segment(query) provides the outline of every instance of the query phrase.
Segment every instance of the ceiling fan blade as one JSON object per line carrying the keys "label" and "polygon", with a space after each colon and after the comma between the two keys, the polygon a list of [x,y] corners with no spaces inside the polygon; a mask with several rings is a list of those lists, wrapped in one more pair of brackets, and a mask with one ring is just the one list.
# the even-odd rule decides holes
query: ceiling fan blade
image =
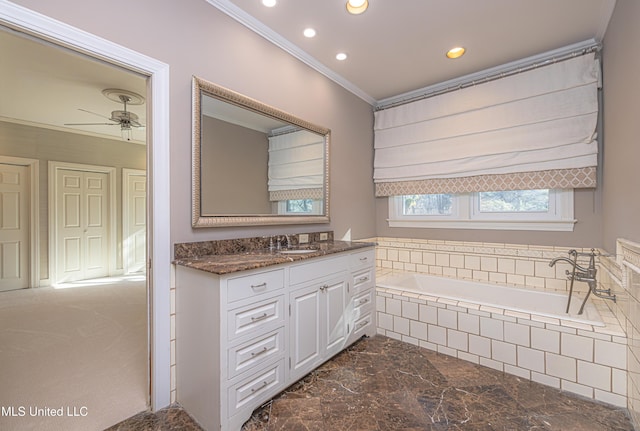
{"label": "ceiling fan blade", "polygon": [[106,119],[108,120],[112,120],[110,118],[94,112],[85,109],[79,108],[78,109],[78,110],[92,114]]}
{"label": "ceiling fan blade", "polygon": [[81,126],[85,125],[89,126],[98,125],[106,125],[111,126],[120,125],[117,123],[64,123],[64,125],[69,126]]}
{"label": "ceiling fan blade", "polygon": [[130,121],[131,126],[138,128],[144,128],[145,126],[145,125],[140,123],[136,121]]}

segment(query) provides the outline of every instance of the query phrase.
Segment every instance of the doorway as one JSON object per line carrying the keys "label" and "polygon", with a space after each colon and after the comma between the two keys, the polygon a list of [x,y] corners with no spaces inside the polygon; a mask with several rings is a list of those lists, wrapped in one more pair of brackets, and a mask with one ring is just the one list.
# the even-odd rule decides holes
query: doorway
{"label": "doorway", "polygon": [[[27,25],[23,30],[29,31],[31,28],[30,26],[36,27],[40,26],[37,32],[39,34],[50,34],[52,38],[65,38],[67,34],[72,34],[74,31],[70,27],[62,25],[63,29],[60,31],[61,24],[52,21],[44,20],[39,16],[30,17],[30,13],[22,8],[9,4],[10,7],[1,14],[0,19],[0,25],[9,22],[13,27]],[[168,382],[168,373],[169,367],[168,366],[156,366],[152,378],[152,385],[154,392],[152,395],[152,403],[155,408],[163,407],[168,404],[169,393]],[[134,63],[138,62],[135,68],[137,70],[149,70],[151,75],[160,74],[154,83],[154,87],[157,85],[156,89],[158,98],[155,100],[166,101],[166,96],[168,80],[163,79],[162,74],[164,66],[158,63],[147,61],[150,59],[140,59],[133,55]],[[161,159],[168,153],[168,134],[161,126],[158,131],[154,130],[154,137],[159,138],[154,141],[159,143],[158,148],[154,147],[154,152],[158,154],[159,160],[154,153],[154,157],[147,153],[146,158],[157,167],[165,165],[166,161]],[[29,282],[36,282],[40,280],[45,280],[45,284],[50,284],[51,280],[45,268],[49,268],[46,255],[43,259],[39,255],[37,260],[32,258],[29,266],[33,273],[36,261],[43,260],[43,273],[35,276]],[[160,298],[163,298],[162,292],[167,292],[167,298],[163,299],[159,302],[161,312],[165,307],[168,308],[168,277],[166,277],[167,286],[165,287],[161,281],[152,287],[157,287],[156,292]],[[167,244],[168,242],[168,236],[162,235],[154,236],[156,231],[152,230],[148,236],[158,240],[158,245],[166,247],[161,254],[159,253],[160,257],[167,254],[170,249]],[[148,381],[149,371],[148,360],[149,354],[146,353],[147,370],[142,377],[144,389],[143,391],[145,400],[144,405],[148,405],[149,391],[149,386]],[[67,39],[64,44],[67,46],[82,46],[84,51],[87,46],[95,42],[92,37],[83,35],[81,41],[73,41],[76,43],[70,43]],[[148,322],[148,316],[151,315],[150,311],[146,306],[146,294],[147,288],[143,286],[143,293],[145,296],[143,303],[142,313],[138,314],[142,317],[143,322]],[[86,326],[83,333],[85,336],[94,335],[100,332],[97,326]],[[158,364],[163,365],[168,362],[168,358],[163,354],[153,360]],[[162,190],[166,197],[168,188],[168,184],[162,184],[162,180],[156,190]],[[104,40],[99,42],[103,45],[99,49],[92,51],[99,55],[105,52]],[[33,241],[33,237],[37,236],[37,232],[42,229],[33,229],[30,235],[29,242]],[[40,247],[48,249],[46,238],[48,237],[45,230],[45,235],[42,236],[45,247]],[[12,124],[11,127],[16,128],[25,128],[28,126],[22,125],[18,125]],[[120,64],[131,64],[130,59],[124,61],[120,59]],[[145,329],[145,335],[143,345],[148,346],[146,334],[147,330]],[[150,209],[157,209],[158,206],[162,207],[161,203],[155,206],[149,205]],[[159,378],[157,376],[166,371],[167,377],[162,376]],[[166,269],[158,271],[160,273],[168,272],[168,264]],[[113,274],[114,266],[110,264],[110,272]],[[155,117],[162,118],[162,113],[158,113]],[[2,153],[7,148],[3,143],[2,148]],[[12,16],[13,9],[16,9],[16,14]],[[27,289],[34,292],[39,289]],[[168,320],[169,316],[167,312],[165,320]],[[152,331],[156,330],[157,326],[153,326]],[[169,219],[163,215],[162,220]],[[84,278],[88,275],[86,274],[78,278]],[[110,49],[107,43],[106,52]],[[149,201],[153,202],[153,198],[149,197]],[[168,122],[167,118],[163,118],[167,124]],[[144,244],[142,248],[149,249]],[[122,268],[116,268],[114,269],[122,271]],[[71,294],[72,289],[66,290]],[[147,208],[146,201],[144,207],[145,210]],[[62,319],[69,319],[68,315]],[[55,403],[55,399],[48,403]],[[46,171],[44,171],[44,176],[46,179]],[[47,358],[52,363],[52,358]],[[163,317],[157,320],[163,321]],[[106,397],[103,402],[109,400]],[[168,214],[168,207],[165,212]],[[147,236],[145,231],[144,239]],[[158,343],[163,347],[162,342]],[[153,253],[149,253],[150,258]],[[152,270],[156,269],[152,265]],[[169,337],[166,338],[168,344]],[[145,67],[140,68],[141,64]],[[79,217],[82,217],[79,211]],[[164,261],[168,262],[169,258]],[[29,301],[21,301],[24,303]],[[3,387],[8,388],[4,384]],[[33,387],[37,390],[37,386]],[[131,53],[126,54],[131,56]],[[38,315],[43,317],[43,314]],[[39,317],[40,321],[43,318]],[[68,383],[64,386],[69,386]],[[152,90],[154,88],[149,86]],[[145,194],[145,200],[147,199]],[[145,323],[145,327],[148,325]],[[56,362],[60,362],[58,359]],[[27,383],[25,380],[23,383]],[[2,404],[5,405],[4,401]]]}

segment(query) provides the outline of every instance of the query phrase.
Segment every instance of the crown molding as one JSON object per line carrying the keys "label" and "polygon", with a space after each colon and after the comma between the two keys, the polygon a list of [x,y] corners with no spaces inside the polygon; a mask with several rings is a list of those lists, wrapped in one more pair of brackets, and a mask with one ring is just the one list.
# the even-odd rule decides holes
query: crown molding
{"label": "crown molding", "polygon": [[267,40],[328,78],[371,105],[375,105],[376,100],[361,89],[323,64],[303,50],[283,37],[261,22],[238,7],[228,0],[205,0],[210,4],[249,29],[253,31]]}

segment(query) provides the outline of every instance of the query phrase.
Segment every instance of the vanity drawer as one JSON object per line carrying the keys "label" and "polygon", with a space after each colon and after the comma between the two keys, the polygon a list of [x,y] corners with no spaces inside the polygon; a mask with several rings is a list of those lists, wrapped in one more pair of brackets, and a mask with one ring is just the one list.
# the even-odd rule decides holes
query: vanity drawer
{"label": "vanity drawer", "polygon": [[369,249],[364,251],[354,253],[350,255],[350,268],[353,270],[357,270],[361,268],[368,267],[375,267],[375,249]]}
{"label": "vanity drawer", "polygon": [[352,279],[353,290],[354,294],[356,294],[361,291],[368,288],[373,287],[374,277],[375,268],[368,268],[354,273]]}
{"label": "vanity drawer", "polygon": [[329,276],[333,276],[348,269],[348,262],[346,258],[338,257],[316,260],[312,262],[292,266],[290,270],[290,284],[292,285]]}
{"label": "vanity drawer", "polygon": [[284,296],[281,295],[276,297],[268,299],[229,311],[227,320],[228,324],[228,336],[229,340],[233,339],[254,331],[265,331],[278,326],[284,322]]}
{"label": "vanity drawer", "polygon": [[373,324],[373,318],[371,313],[367,313],[359,319],[354,322],[354,326],[353,330],[352,337],[358,338],[366,333],[370,329]]}
{"label": "vanity drawer", "polygon": [[227,299],[229,303],[256,296],[264,293],[276,291],[284,287],[284,269],[278,269],[230,279],[227,282]]}
{"label": "vanity drawer", "polygon": [[279,355],[284,355],[284,327],[280,327],[279,329],[241,344],[228,349],[228,367],[229,379],[237,375],[254,366],[258,367],[266,362]]}
{"label": "vanity drawer", "polygon": [[369,289],[369,290],[353,298],[353,307],[354,317],[357,321],[357,319],[364,314],[373,310],[374,296],[374,289]]}
{"label": "vanity drawer", "polygon": [[281,359],[274,364],[269,366],[265,369],[249,377],[244,379],[228,388],[228,415],[231,416],[240,409],[246,406],[251,406],[251,411],[264,402],[282,390],[285,384],[284,375],[284,359]]}

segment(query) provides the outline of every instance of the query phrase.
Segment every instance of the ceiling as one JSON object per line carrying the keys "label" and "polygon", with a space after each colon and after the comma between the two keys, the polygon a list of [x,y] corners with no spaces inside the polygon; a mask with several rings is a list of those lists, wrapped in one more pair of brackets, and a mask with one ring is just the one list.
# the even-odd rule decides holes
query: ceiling
{"label": "ceiling", "polygon": [[[436,84],[589,40],[601,41],[614,8],[615,0],[369,0],[369,7],[362,15],[350,15],[346,10],[346,0],[277,0],[276,7],[264,7],[260,0],[206,0],[211,4],[253,29],[372,104]],[[463,46],[468,50],[463,57],[451,61],[444,54],[454,46]],[[313,27],[318,34],[312,39],[305,38],[302,32],[307,27]],[[348,53],[347,61],[339,61],[334,58],[338,52]]]}
{"label": "ceiling", "polygon": [[[614,0],[369,0],[369,10],[358,16],[347,14],[344,0],[279,0],[274,8],[263,7],[260,0],[205,0],[374,106],[401,98],[429,87],[486,71],[575,45],[602,41],[615,4]],[[37,41],[0,27],[0,53],[11,61],[0,61],[0,120],[8,121],[121,140],[120,125],[68,126],[68,123],[110,123],[111,111],[124,109],[122,104],[110,100],[101,93],[105,89],[120,88],[146,96],[146,79],[142,76],[56,46]],[[455,45],[463,45],[468,52],[458,60],[448,60],[444,53]],[[126,108],[139,116],[139,122],[145,125],[147,103]],[[144,144],[145,128],[133,128],[132,141]],[[301,32],[308,26],[314,27],[318,34],[312,39],[305,38]],[[334,59],[338,50],[348,53],[348,59],[341,62]]]}

